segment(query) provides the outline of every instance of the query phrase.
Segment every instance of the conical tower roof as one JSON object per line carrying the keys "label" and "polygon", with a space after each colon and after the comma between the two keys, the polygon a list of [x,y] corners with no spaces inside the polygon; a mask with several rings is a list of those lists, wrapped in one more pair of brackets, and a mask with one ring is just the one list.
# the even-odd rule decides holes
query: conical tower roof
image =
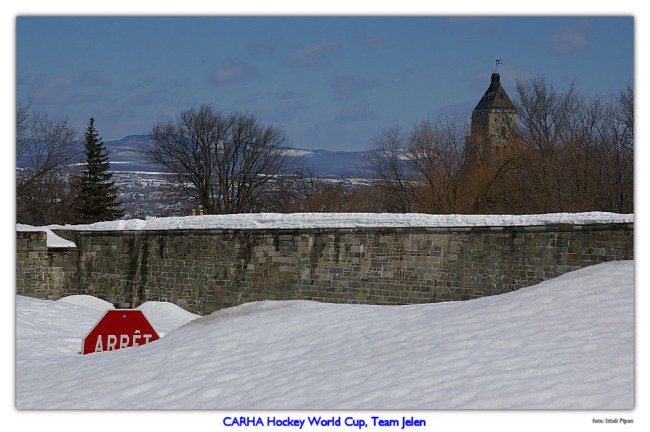
{"label": "conical tower roof", "polygon": [[500,82],[500,75],[497,73],[492,73],[491,78],[491,84],[476,106],[474,110],[483,110],[498,109],[515,110],[515,107],[503,88]]}

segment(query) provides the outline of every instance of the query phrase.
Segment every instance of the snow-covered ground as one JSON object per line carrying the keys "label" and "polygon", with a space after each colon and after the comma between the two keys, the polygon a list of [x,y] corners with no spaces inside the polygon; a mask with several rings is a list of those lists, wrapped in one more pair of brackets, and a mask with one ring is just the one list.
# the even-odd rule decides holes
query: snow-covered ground
{"label": "snow-covered ground", "polygon": [[[589,409],[626,410],[635,407],[634,306],[634,261],[621,261],[592,266],[537,285],[506,294],[462,302],[398,306],[343,305],[301,301],[271,301],[251,303],[219,311],[201,318],[168,303],[148,302],[140,307],[163,338],[147,345],[117,351],[80,355],[81,341],[110,304],[92,297],[74,296],[55,301],[16,296],[16,406],[20,409],[286,409],[374,409]],[[211,430],[224,430],[220,423]]]}

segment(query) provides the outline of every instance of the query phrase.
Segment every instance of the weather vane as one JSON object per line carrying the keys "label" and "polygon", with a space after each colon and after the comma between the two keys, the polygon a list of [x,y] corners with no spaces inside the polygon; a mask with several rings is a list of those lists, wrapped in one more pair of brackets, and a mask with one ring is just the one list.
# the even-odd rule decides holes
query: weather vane
{"label": "weather vane", "polygon": [[496,74],[498,66],[499,65],[503,63],[502,59],[496,59],[495,72]]}

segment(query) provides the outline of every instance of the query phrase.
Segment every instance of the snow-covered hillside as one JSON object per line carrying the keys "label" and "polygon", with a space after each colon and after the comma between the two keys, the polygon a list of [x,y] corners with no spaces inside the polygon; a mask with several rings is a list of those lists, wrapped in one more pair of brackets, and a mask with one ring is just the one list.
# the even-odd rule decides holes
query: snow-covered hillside
{"label": "snow-covered hillside", "polygon": [[[632,409],[635,403],[634,324],[634,261],[620,261],[592,266],[515,292],[463,302],[399,306],[346,305],[298,301],[257,302],[222,310],[201,318],[167,303],[146,303],[140,307],[163,338],[146,346],[80,356],[81,340],[110,304],[89,296],[73,296],[53,302],[18,296],[16,300],[16,406],[20,409],[153,409],[179,408],[242,409]],[[211,429],[222,430],[220,423]]]}

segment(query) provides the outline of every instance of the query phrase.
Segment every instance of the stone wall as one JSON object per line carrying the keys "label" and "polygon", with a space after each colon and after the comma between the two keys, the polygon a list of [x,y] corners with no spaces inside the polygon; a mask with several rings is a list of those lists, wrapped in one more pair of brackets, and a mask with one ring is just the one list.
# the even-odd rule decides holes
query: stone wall
{"label": "stone wall", "polygon": [[33,297],[51,299],[56,299],[66,295],[76,294],[78,290],[77,265],[79,250],[75,248],[47,248],[47,236],[45,232],[31,231],[18,231],[16,241],[17,254],[16,259],[16,284],[18,288],[17,293]]}
{"label": "stone wall", "polygon": [[19,231],[17,245],[17,292],[24,295],[53,299],[72,294],[89,294],[113,302],[124,301],[136,306],[148,300],[170,301],[192,312],[206,314],[218,309],[258,300],[281,300],[300,299],[343,303],[396,304],[464,300],[511,291],[583,267],[605,261],[633,259],[633,225],[620,224],[450,228],[218,229],[184,229],[157,231],[79,231],[55,230],[56,234],[75,243],[77,248],[53,250],[45,246],[44,233]]}

